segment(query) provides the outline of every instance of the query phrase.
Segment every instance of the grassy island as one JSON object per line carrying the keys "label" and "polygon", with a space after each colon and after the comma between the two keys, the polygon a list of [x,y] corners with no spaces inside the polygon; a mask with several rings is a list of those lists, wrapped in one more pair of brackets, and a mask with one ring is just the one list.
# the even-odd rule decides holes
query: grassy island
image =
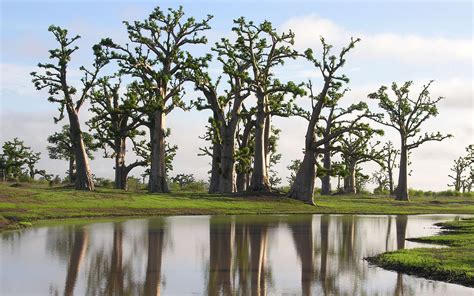
{"label": "grassy island", "polygon": [[366,259],[370,262],[387,269],[424,277],[429,279],[438,280],[465,285],[465,286],[474,287],[474,219],[461,219],[463,220],[438,223],[436,225],[441,226],[443,230],[439,235],[407,239],[411,241],[446,245],[450,248],[426,248],[404,249],[385,253],[372,257]]}

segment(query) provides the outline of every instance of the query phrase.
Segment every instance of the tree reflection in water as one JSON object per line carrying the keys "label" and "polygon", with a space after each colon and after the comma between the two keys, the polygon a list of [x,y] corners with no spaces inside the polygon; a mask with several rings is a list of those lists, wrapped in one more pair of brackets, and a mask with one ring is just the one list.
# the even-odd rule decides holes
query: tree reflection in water
{"label": "tree reflection in water", "polygon": [[[409,216],[378,217],[319,215],[289,215],[285,216],[216,216],[196,218],[197,224],[191,224],[187,218],[156,218],[131,222],[99,223],[83,226],[64,226],[47,229],[45,245],[48,254],[53,254],[64,269],[60,282],[50,283],[50,294],[60,295],[64,286],[63,295],[146,295],[203,293],[209,295],[264,295],[285,293],[303,295],[414,295],[418,292],[437,291],[436,283],[419,282],[410,277],[368,267],[362,258],[376,252],[405,248]],[[7,237],[5,241],[20,245],[23,239],[21,234],[13,241]],[[204,250],[202,259],[192,255],[193,250]],[[180,241],[180,245],[170,244],[171,239]],[[182,236],[193,232],[193,238]],[[410,223],[410,231],[417,221]],[[374,282],[382,279],[384,284]],[[183,242],[190,245],[182,247]],[[188,289],[188,283],[194,287]],[[165,245],[170,252],[165,252]]]}

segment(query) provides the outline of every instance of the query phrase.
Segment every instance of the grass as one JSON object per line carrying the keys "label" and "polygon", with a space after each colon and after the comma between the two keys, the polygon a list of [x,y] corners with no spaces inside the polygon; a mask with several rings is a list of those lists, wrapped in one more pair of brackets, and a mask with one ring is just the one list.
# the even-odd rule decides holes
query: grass
{"label": "grass", "polygon": [[33,222],[37,220],[68,218],[134,216],[220,214],[261,214],[318,213],[347,214],[412,214],[453,213],[474,214],[474,197],[414,197],[411,202],[400,202],[386,196],[359,195],[315,196],[317,206],[313,206],[280,196],[226,196],[203,193],[183,192],[164,194],[148,194],[144,191],[134,192],[127,192],[119,190],[101,188],[93,192],[86,192],[69,189],[63,187],[53,188],[31,184],[22,184],[18,186],[12,186],[7,183],[0,183],[0,228],[18,226],[19,222]]}
{"label": "grass", "polygon": [[367,258],[369,262],[384,268],[397,271],[424,277],[429,279],[438,280],[460,284],[474,288],[474,218],[448,222],[438,223],[444,230],[440,235],[425,237],[408,239],[408,240],[427,243],[440,244],[450,246],[449,248],[425,248],[405,249],[381,254],[374,257]]}

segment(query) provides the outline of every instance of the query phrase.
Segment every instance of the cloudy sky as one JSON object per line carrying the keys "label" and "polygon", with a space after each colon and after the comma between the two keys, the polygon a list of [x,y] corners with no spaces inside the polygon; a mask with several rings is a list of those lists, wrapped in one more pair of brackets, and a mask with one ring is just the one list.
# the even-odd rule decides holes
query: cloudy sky
{"label": "cloudy sky", "polygon": [[[412,153],[412,175],[408,186],[419,189],[444,190],[448,181],[447,176],[453,160],[464,153],[464,147],[474,142],[473,109],[473,5],[471,1],[463,2],[362,1],[261,1],[258,5],[248,1],[182,1],[186,14],[200,19],[209,14],[214,15],[208,37],[211,45],[222,37],[231,37],[232,20],[241,16],[259,22],[268,19],[281,31],[293,30],[296,35],[296,48],[303,50],[310,47],[319,52],[319,36],[323,36],[338,49],[353,36],[363,39],[350,56],[343,71],[351,80],[350,91],[344,99],[346,105],[364,99],[376,110],[376,104],[367,100],[367,94],[394,81],[401,83],[408,80],[414,80],[413,93],[417,93],[423,84],[433,79],[432,95],[445,97],[439,107],[440,115],[425,124],[425,130],[451,134],[455,137],[442,143],[435,142],[424,144]],[[138,3],[130,1],[47,1],[2,1],[1,5],[0,96],[0,145],[16,136],[22,139],[34,150],[43,154],[39,166],[51,173],[63,175],[67,168],[65,161],[47,159],[47,136],[60,130],[65,121],[55,125],[52,118],[57,115],[57,106],[47,102],[47,95],[34,89],[29,74],[38,62],[47,62],[47,50],[56,46],[47,28],[51,24],[59,25],[82,37],[78,43],[80,47],[71,65],[76,69],[81,65],[91,65],[91,46],[104,37],[110,37],[117,42],[126,42],[126,36],[122,20],[143,20],[157,3],[163,8],[177,7],[177,1],[145,1]],[[198,137],[203,134],[209,113],[196,111],[186,112],[178,110],[171,113],[167,122],[172,131],[170,142],[179,146],[172,175],[178,173],[192,173],[199,178],[206,179],[210,159],[198,156],[198,147],[207,144]],[[285,168],[292,159],[301,158],[306,124],[302,119],[276,119],[273,124],[283,130],[279,144],[282,160],[276,169],[284,181],[288,174]],[[322,79],[309,63],[299,60],[277,70],[280,79],[301,82],[311,79],[317,85]],[[105,159],[99,151],[91,165],[94,175],[113,178],[113,160]],[[398,144],[399,140],[393,131],[387,130],[381,141],[391,140]],[[209,50],[210,45],[194,49],[194,54],[203,54]],[[90,116],[86,105],[79,115],[86,121]],[[199,95],[191,90],[187,92],[186,100],[194,99]],[[79,78],[76,70],[71,72],[71,84]],[[213,64],[210,72],[217,75],[220,69]],[[376,165],[366,165],[367,173],[376,169]],[[138,176],[141,172],[137,170],[131,173]]]}

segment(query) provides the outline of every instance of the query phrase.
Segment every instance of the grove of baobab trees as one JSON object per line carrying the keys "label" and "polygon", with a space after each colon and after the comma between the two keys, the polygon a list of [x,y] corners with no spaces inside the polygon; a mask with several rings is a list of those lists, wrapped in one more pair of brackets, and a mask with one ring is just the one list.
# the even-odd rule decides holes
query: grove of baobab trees
{"label": "grove of baobab trees", "polygon": [[[374,161],[380,165],[382,174],[388,175],[390,194],[395,194],[398,200],[408,200],[408,152],[428,141],[441,141],[448,137],[439,133],[421,133],[421,124],[438,113],[437,104],[441,98],[431,99],[429,91],[430,81],[417,97],[409,97],[412,81],[399,86],[394,82],[392,88],[394,99],[384,86],[367,97],[377,101],[385,115],[369,108],[364,101],[343,108],[341,104],[347,94],[350,79],[343,74],[343,68],[353,49],[362,40],[352,37],[346,46],[333,54],[333,47],[321,37],[322,51],[310,48],[301,53],[294,46],[294,32],[280,32],[267,21],[258,24],[243,17],[233,20],[232,37],[220,39],[205,55],[195,55],[191,48],[207,45],[206,32],[211,29],[212,15],[200,20],[186,16],[182,7],[165,11],[157,7],[144,21],[124,22],[128,40],[121,44],[109,38],[104,38],[92,47],[94,55],[91,71],[82,66],[83,77],[78,83],[71,83],[68,66],[78,48],[75,43],[79,36],[70,37],[68,30],[55,26],[49,28],[60,47],[49,51],[51,62],[38,64],[39,71],[31,73],[35,87],[39,90],[47,89],[49,96],[48,101],[59,104],[60,115],[54,122],[61,121],[66,111],[69,121],[69,139],[71,152],[66,156],[54,156],[70,160],[70,180],[74,179],[76,190],[94,190],[85,135],[79,121],[79,111],[86,101],[90,101],[93,117],[87,123],[97,147],[103,147],[106,157],[115,158],[115,188],[127,189],[127,174],[136,166],[146,167],[149,178],[148,189],[150,193],[169,192],[167,167],[176,148],[170,149],[166,139],[170,132],[166,127],[166,116],[176,108],[192,112],[194,108],[203,112],[210,110],[208,131],[205,137],[212,145],[203,149],[211,158],[209,193],[270,192],[277,190],[270,184],[269,172],[276,145],[272,117],[301,117],[307,119],[305,138],[301,139],[304,149],[304,157],[292,167],[295,171],[287,196],[313,205],[316,177],[322,178],[322,194],[334,193],[331,187],[331,176],[342,176],[347,183],[345,193],[356,193],[357,164],[366,161]],[[295,61],[313,65],[320,81],[284,81],[277,75],[287,62]],[[398,151],[390,144],[383,149],[376,136],[384,133],[380,126],[395,128],[401,136],[399,165],[396,163]],[[127,140],[133,143],[132,151],[141,159],[127,165],[125,159]],[[187,100],[185,87],[195,88],[204,98]],[[215,78],[209,70],[209,64],[215,60],[219,66],[219,74]],[[309,99],[311,108],[307,109],[295,99]],[[393,182],[394,168],[399,168],[398,185]],[[343,160],[334,166],[335,158]],[[82,85],[79,90],[71,85]]]}

